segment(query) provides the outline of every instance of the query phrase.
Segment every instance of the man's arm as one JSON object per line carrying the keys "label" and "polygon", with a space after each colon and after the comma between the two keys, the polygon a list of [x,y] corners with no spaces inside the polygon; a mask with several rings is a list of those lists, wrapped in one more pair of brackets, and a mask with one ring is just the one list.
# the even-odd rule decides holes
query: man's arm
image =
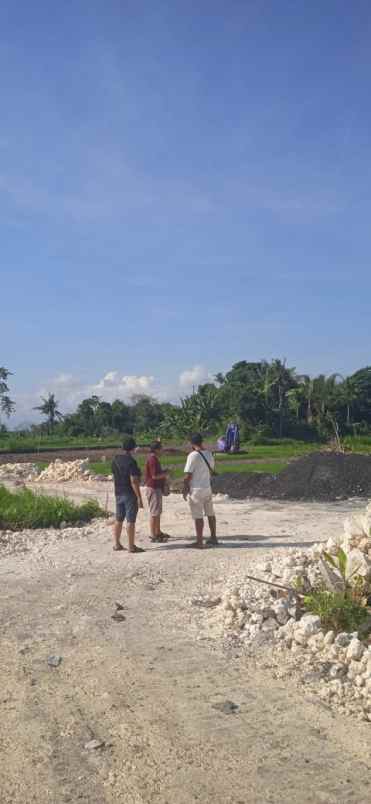
{"label": "man's arm", "polygon": [[164,480],[168,478],[169,472],[168,470],[162,470],[158,473],[158,468],[162,469],[157,459],[155,460],[149,458],[148,465],[151,477],[154,480]]}
{"label": "man's arm", "polygon": [[140,477],[137,475],[130,475],[130,477],[131,485],[135,494],[137,498],[139,508],[143,508],[143,502],[141,494],[140,483]]}
{"label": "man's arm", "polygon": [[192,477],[192,473],[187,473],[184,478],[183,487],[183,498],[186,502],[188,496],[190,493],[190,486]]}
{"label": "man's arm", "polygon": [[190,453],[187,458],[187,460],[184,469],[183,495],[183,499],[187,501],[187,498],[190,493],[190,487],[192,478],[193,460],[193,453]]}

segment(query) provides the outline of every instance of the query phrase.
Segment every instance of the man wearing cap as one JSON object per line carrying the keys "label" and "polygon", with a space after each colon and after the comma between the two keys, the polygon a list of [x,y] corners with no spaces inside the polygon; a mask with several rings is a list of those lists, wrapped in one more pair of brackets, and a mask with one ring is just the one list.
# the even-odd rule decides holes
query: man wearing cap
{"label": "man wearing cap", "polygon": [[203,538],[204,516],[207,516],[210,530],[210,537],[205,543],[210,546],[216,546],[218,543],[216,535],[216,519],[212,499],[211,476],[214,472],[215,462],[212,453],[204,448],[202,436],[199,432],[191,436],[192,450],[188,456],[184,470],[185,475],[184,479],[183,496],[185,500],[189,499],[190,510],[195,523],[196,541],[187,546],[201,550],[204,546]]}
{"label": "man wearing cap", "polygon": [[116,519],[113,530],[114,544],[113,549],[118,552],[125,549],[120,541],[123,523],[125,519],[128,539],[128,552],[133,553],[143,553],[143,549],[135,545],[135,525],[139,507],[143,509],[143,504],[140,487],[140,469],[133,456],[136,446],[136,442],[131,436],[123,441],[123,451],[116,455],[112,462],[112,470],[116,503]]}
{"label": "man wearing cap", "polygon": [[161,441],[157,440],[150,445],[150,452],[145,465],[145,478],[146,494],[150,519],[150,541],[156,543],[161,543],[165,542],[169,539],[169,535],[162,532],[161,527],[162,501],[165,482],[168,480],[169,472],[161,467],[160,458],[162,447]]}

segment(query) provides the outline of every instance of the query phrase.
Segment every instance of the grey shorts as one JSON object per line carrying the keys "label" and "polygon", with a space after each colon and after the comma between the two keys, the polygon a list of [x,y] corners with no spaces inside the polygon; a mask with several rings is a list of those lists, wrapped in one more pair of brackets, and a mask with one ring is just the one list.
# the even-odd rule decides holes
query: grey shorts
{"label": "grey shorts", "polygon": [[138,510],[138,504],[136,496],[133,494],[127,493],[129,494],[123,494],[117,497],[116,498],[116,522],[122,522],[126,519],[129,524],[134,524],[136,521]]}
{"label": "grey shorts", "polygon": [[162,511],[162,491],[160,488],[154,489],[146,487],[146,494],[148,505],[149,512],[151,516],[156,517],[161,515]]}

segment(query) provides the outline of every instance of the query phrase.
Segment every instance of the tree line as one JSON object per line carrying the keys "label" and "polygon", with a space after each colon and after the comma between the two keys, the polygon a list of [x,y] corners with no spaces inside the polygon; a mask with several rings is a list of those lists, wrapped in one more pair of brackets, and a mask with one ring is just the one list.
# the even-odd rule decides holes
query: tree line
{"label": "tree line", "polygon": [[[295,368],[289,367],[283,359],[256,362],[240,361],[224,374],[218,372],[213,381],[201,385],[189,395],[181,399],[178,404],[161,403],[149,395],[134,395],[128,404],[119,399],[109,403],[94,395],[82,401],[74,412],[64,415],[59,410],[55,395],[51,393],[35,408],[45,417],[41,424],[32,426],[32,431],[64,434],[70,436],[105,436],[125,433],[154,434],[165,437],[185,437],[193,430],[199,430],[211,435],[222,433],[230,420],[240,423],[242,438],[287,437],[311,440],[326,438],[334,434],[359,434],[371,432],[371,367],[367,366],[346,377],[339,374],[311,376],[298,373]],[[8,415],[14,411],[14,404],[9,396],[8,379],[11,372],[0,367],[0,411]]]}

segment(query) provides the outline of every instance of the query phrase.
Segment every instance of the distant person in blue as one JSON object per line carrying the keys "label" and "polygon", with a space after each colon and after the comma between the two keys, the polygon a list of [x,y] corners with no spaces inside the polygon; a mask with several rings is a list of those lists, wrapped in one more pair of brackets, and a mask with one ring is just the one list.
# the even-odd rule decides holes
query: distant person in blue
{"label": "distant person in blue", "polygon": [[112,462],[112,470],[116,503],[116,519],[113,531],[114,542],[113,549],[120,552],[125,549],[121,543],[122,526],[125,519],[128,539],[128,552],[133,553],[146,552],[135,544],[135,527],[138,509],[143,507],[140,485],[141,471],[133,456],[137,444],[133,438],[129,437],[123,441],[123,452],[115,456]]}

